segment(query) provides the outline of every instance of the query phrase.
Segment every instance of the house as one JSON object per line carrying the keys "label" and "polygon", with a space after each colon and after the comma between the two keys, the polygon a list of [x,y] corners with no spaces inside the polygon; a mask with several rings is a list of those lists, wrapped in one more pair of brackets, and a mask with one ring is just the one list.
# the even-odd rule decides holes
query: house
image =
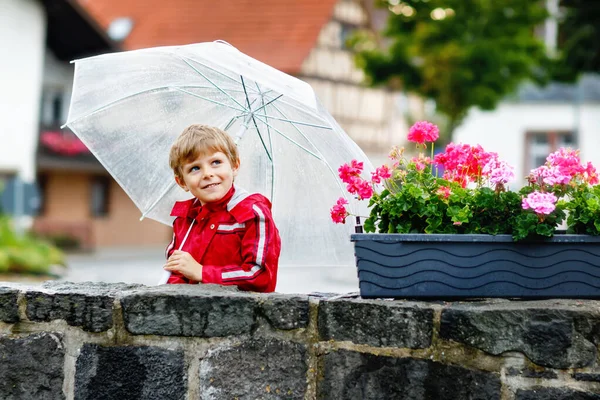
{"label": "house", "polygon": [[464,122],[455,132],[455,141],[473,144],[479,143],[488,151],[493,151],[515,168],[515,176],[518,180],[518,184],[523,184],[530,170],[543,164],[548,154],[563,146],[580,149],[581,160],[592,162],[600,170],[600,155],[597,150],[600,146],[600,75],[585,75],[575,84],[552,83],[544,88],[531,85],[523,85],[516,95],[503,101],[496,110],[485,112],[475,109],[471,110]]}
{"label": "house", "polygon": [[[45,132],[55,130],[66,116],[73,76],[73,69],[69,62],[73,59],[118,50],[119,46],[108,37],[77,3],[66,0],[4,0],[1,5],[0,20],[0,51],[3,55],[0,70],[3,89],[0,94],[0,163],[0,180],[4,181],[5,190],[2,199],[7,212],[13,215],[20,229],[31,227],[33,215],[37,214],[32,227],[40,233],[63,234],[62,222],[72,220],[83,226],[89,221],[89,213],[79,213],[71,204],[65,208],[65,219],[52,214],[56,206],[52,193],[60,193],[64,203],[76,184],[79,167],[64,163],[60,153],[47,150],[43,143],[38,144]],[[96,174],[107,176],[106,172],[91,156],[89,164]],[[89,188],[84,184],[85,190],[70,198],[85,199],[89,194]],[[68,171],[68,177],[61,186],[60,179],[63,170]],[[46,157],[39,157],[47,152]]]}
{"label": "house", "polygon": [[[255,2],[174,0],[170,2],[147,0],[118,1],[114,0],[78,0],[78,4],[125,50],[159,46],[179,45],[223,39],[245,53],[282,71],[295,76],[311,84],[323,104],[351,137],[366,151],[382,152],[398,141],[405,129],[402,110],[398,107],[400,95],[387,89],[366,88],[362,84],[362,73],[354,65],[350,51],[345,46],[345,40],[351,31],[370,23],[368,11],[359,0],[307,0],[299,2],[285,2],[272,0]],[[62,135],[63,143],[56,142],[57,132],[54,128],[42,132],[38,166],[44,199],[42,212],[34,224],[37,231],[76,236],[88,246],[151,245],[168,243],[164,226],[158,226],[152,221],[138,221],[140,213],[120,188],[76,141],[69,143],[68,135]],[[59,118],[48,122],[55,127],[65,119],[64,110],[49,113]],[[54,157],[49,157],[49,150],[54,152]]]}
{"label": "house", "polygon": [[122,1],[114,0],[78,0],[108,32],[121,26],[128,26],[131,30],[122,43],[127,50],[158,46],[179,45],[217,40],[224,40],[248,55],[311,84],[324,106],[351,137],[366,151],[386,149],[398,142],[399,131],[403,128],[404,118],[397,105],[400,100],[399,94],[383,88],[376,89],[363,87],[363,72],[355,67],[351,52],[345,47],[345,41],[353,30],[382,23],[374,19],[378,12],[369,8],[370,2],[358,0],[307,0],[292,2],[274,0],[248,1],[225,0],[216,2],[210,1],[178,0],[167,2],[156,0],[145,1],[139,0]]}
{"label": "house", "polygon": [[[127,234],[135,237],[157,235],[162,243],[169,238],[169,228],[152,221],[139,224],[137,210],[94,157],[71,134],[58,128],[66,119],[73,78],[71,60],[121,49],[119,45],[110,39],[80,5],[69,0],[3,0],[0,15],[0,51],[3,61],[0,65],[3,89],[0,94],[0,180],[4,181],[5,191],[2,198],[6,211],[14,216],[20,229],[31,228],[39,234],[69,237],[77,240],[85,247],[92,247],[99,243],[115,243]],[[109,216],[103,211],[112,207],[115,211]],[[128,224],[136,227],[132,233],[125,228]]]}

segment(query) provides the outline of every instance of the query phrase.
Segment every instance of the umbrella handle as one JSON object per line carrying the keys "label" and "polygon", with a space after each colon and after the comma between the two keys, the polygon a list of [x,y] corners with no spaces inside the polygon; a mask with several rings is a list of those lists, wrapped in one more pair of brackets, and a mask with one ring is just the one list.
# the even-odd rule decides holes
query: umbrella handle
{"label": "umbrella handle", "polygon": [[159,285],[166,284],[171,275],[171,272],[169,271],[163,270],[162,276],[161,277],[157,284]]}
{"label": "umbrella handle", "polygon": [[[163,270],[163,274],[162,274],[161,278],[157,284],[158,285],[166,284],[171,275],[170,271]],[[192,228],[196,220],[194,219],[190,225],[188,229],[178,250],[181,250],[185,244]],[[195,203],[197,200],[193,202]]]}

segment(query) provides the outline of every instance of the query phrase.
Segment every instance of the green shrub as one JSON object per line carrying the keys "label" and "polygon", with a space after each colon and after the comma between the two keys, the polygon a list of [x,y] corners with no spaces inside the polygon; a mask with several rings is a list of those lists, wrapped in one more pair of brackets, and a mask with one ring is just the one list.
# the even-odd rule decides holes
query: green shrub
{"label": "green shrub", "polygon": [[47,274],[51,266],[57,264],[65,265],[64,253],[55,246],[39,238],[29,235],[19,235],[15,232],[10,219],[6,216],[0,215],[0,272],[32,273],[33,274]]}

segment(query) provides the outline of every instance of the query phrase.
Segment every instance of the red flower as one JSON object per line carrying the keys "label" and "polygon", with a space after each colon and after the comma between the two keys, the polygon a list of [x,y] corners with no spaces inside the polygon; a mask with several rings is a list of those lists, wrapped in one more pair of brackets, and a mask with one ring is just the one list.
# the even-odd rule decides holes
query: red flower
{"label": "red flower", "polygon": [[345,223],[345,219],[349,214],[345,208],[345,206],[349,202],[341,196],[337,201],[336,205],[333,206],[330,211],[332,221],[336,223]]}
{"label": "red flower", "polygon": [[410,141],[422,144],[422,143],[427,142],[433,142],[439,138],[439,129],[436,125],[426,121],[418,121],[410,128],[407,139]]}

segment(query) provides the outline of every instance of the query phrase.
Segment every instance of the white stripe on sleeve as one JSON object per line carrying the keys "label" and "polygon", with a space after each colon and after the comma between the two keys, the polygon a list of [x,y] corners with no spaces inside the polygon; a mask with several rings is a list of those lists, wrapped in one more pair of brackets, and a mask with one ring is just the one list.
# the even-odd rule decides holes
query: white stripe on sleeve
{"label": "white stripe on sleeve", "polygon": [[266,239],[266,223],[264,214],[260,208],[253,204],[253,210],[259,215],[258,227],[257,227],[259,234],[258,244],[257,248],[256,261],[255,261],[257,265],[262,266],[264,261],[263,259],[265,255],[264,253],[265,249]]}

